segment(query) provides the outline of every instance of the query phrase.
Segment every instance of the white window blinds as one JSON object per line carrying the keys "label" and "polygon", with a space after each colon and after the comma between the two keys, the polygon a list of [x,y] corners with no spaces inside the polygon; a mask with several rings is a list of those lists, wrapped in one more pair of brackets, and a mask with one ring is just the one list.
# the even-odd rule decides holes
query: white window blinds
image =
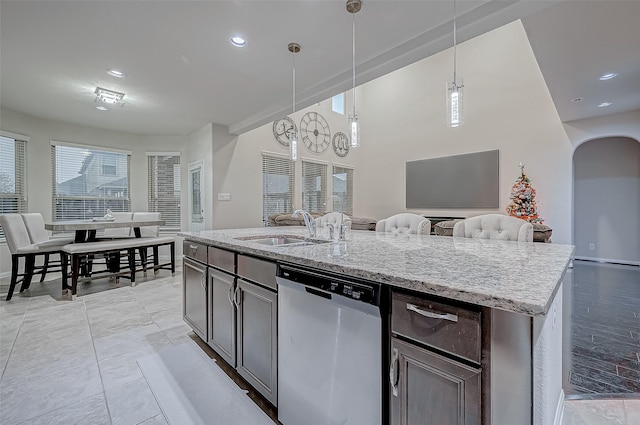
{"label": "white window blinds", "polygon": [[130,159],[130,153],[120,152],[87,146],[59,144],[52,142],[51,152],[52,170],[52,215],[55,221],[77,219],[85,219],[104,216],[107,209],[116,212],[130,211],[130,183],[129,179]]}
{"label": "white window blinds", "polygon": [[161,227],[161,230],[171,232],[180,230],[181,207],[180,202],[181,193],[180,190],[181,183],[180,178],[180,153],[156,153],[152,154],[148,153],[148,191],[149,195],[148,202],[148,212],[161,212],[161,218],[165,221],[165,225]]}
{"label": "white window blinds", "polygon": [[[27,211],[26,187],[26,142],[2,136],[0,136],[0,214],[11,213],[23,213]],[[0,228],[0,241],[4,241],[5,237],[2,228]]]}
{"label": "white window blinds", "polygon": [[[332,178],[333,195],[340,197],[343,201],[343,212],[352,215],[353,213],[353,169],[346,167],[334,165],[333,168],[333,180]],[[339,201],[334,199],[333,211],[339,211],[340,209]]]}
{"label": "white window blinds", "polygon": [[263,225],[268,227],[268,219],[269,215],[279,213],[293,213],[294,185],[295,163],[285,156],[280,156],[263,153],[262,167],[263,179]]}
{"label": "white window blinds", "polygon": [[317,212],[322,213],[326,211],[327,189],[327,164],[316,163],[302,160],[302,208],[307,211],[312,212]]}

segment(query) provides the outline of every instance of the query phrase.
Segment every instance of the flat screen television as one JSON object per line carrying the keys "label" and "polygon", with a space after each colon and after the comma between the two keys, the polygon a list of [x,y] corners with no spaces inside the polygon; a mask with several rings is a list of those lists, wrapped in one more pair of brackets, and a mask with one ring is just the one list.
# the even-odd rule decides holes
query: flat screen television
{"label": "flat screen television", "polygon": [[406,162],[406,208],[461,208],[474,209],[499,207],[499,150],[488,151],[442,157],[432,158]]}

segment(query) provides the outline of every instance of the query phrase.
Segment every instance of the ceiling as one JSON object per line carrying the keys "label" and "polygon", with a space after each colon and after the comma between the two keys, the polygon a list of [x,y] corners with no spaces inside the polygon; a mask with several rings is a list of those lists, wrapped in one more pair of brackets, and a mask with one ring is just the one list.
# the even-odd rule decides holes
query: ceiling
{"label": "ceiling", "polygon": [[[303,49],[296,57],[296,109],[302,109],[351,88],[351,55],[352,15],[345,10],[345,0],[231,1],[0,1],[0,103],[3,108],[47,119],[143,135],[187,135],[210,123],[228,126],[231,133],[240,134],[292,111],[292,56],[287,49],[288,42],[297,41]],[[640,1],[462,0],[457,2],[459,43],[521,18],[562,121],[640,109]],[[453,1],[426,0],[363,0],[362,10],[356,16],[357,84],[364,83],[452,46]],[[97,86],[125,93],[124,106],[98,112],[94,92]],[[242,50],[231,45],[228,38],[238,33],[249,41]],[[617,72],[620,76],[603,84],[596,78],[604,72]],[[123,80],[105,74],[112,67],[127,73]],[[602,109],[593,105],[608,100],[614,104]],[[569,102],[579,96],[583,102]]]}

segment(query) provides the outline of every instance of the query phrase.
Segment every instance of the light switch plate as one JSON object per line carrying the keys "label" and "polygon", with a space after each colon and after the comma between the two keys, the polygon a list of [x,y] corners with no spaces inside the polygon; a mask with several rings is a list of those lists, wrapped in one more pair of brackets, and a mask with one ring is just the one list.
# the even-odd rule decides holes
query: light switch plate
{"label": "light switch plate", "polygon": [[218,193],[218,201],[230,201],[231,198],[230,193]]}

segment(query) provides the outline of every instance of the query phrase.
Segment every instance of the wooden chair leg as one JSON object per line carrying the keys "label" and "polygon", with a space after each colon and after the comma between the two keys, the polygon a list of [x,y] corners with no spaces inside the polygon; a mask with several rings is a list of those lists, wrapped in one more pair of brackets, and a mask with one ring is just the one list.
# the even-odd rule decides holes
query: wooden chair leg
{"label": "wooden chair leg", "polygon": [[159,246],[154,246],[152,247],[153,253],[154,275],[157,275],[159,272],[158,266],[159,264]]}
{"label": "wooden chair leg", "polygon": [[175,244],[176,243],[172,242],[170,244],[170,250],[171,266],[171,270],[172,276],[175,276]]}
{"label": "wooden chair leg", "polygon": [[30,254],[25,256],[25,269],[21,287],[20,289],[20,293],[29,288],[33,276],[35,265],[35,255]]}
{"label": "wooden chair leg", "polygon": [[61,266],[62,278],[62,287],[63,295],[67,293],[65,292],[69,290],[68,281],[68,258],[66,254],[61,252],[59,255],[60,255]]}
{"label": "wooden chair leg", "polygon": [[48,254],[44,254],[44,262],[43,264],[41,273],[40,282],[43,282],[45,278],[47,271],[49,263],[49,256],[50,254],[46,253]]}
{"label": "wooden chair leg", "polygon": [[18,281],[18,272],[19,260],[19,256],[15,255],[12,255],[12,268],[10,285],[6,300],[7,301],[11,300],[16,285]]}
{"label": "wooden chair leg", "polygon": [[130,248],[127,250],[128,254],[130,274],[131,287],[135,287],[136,286],[135,279],[135,269],[136,271],[135,262],[135,252],[136,252],[135,248]]}
{"label": "wooden chair leg", "polygon": [[80,255],[73,254],[71,260],[71,270],[72,278],[71,295],[71,299],[75,301],[77,294],[77,286],[80,270]]}

